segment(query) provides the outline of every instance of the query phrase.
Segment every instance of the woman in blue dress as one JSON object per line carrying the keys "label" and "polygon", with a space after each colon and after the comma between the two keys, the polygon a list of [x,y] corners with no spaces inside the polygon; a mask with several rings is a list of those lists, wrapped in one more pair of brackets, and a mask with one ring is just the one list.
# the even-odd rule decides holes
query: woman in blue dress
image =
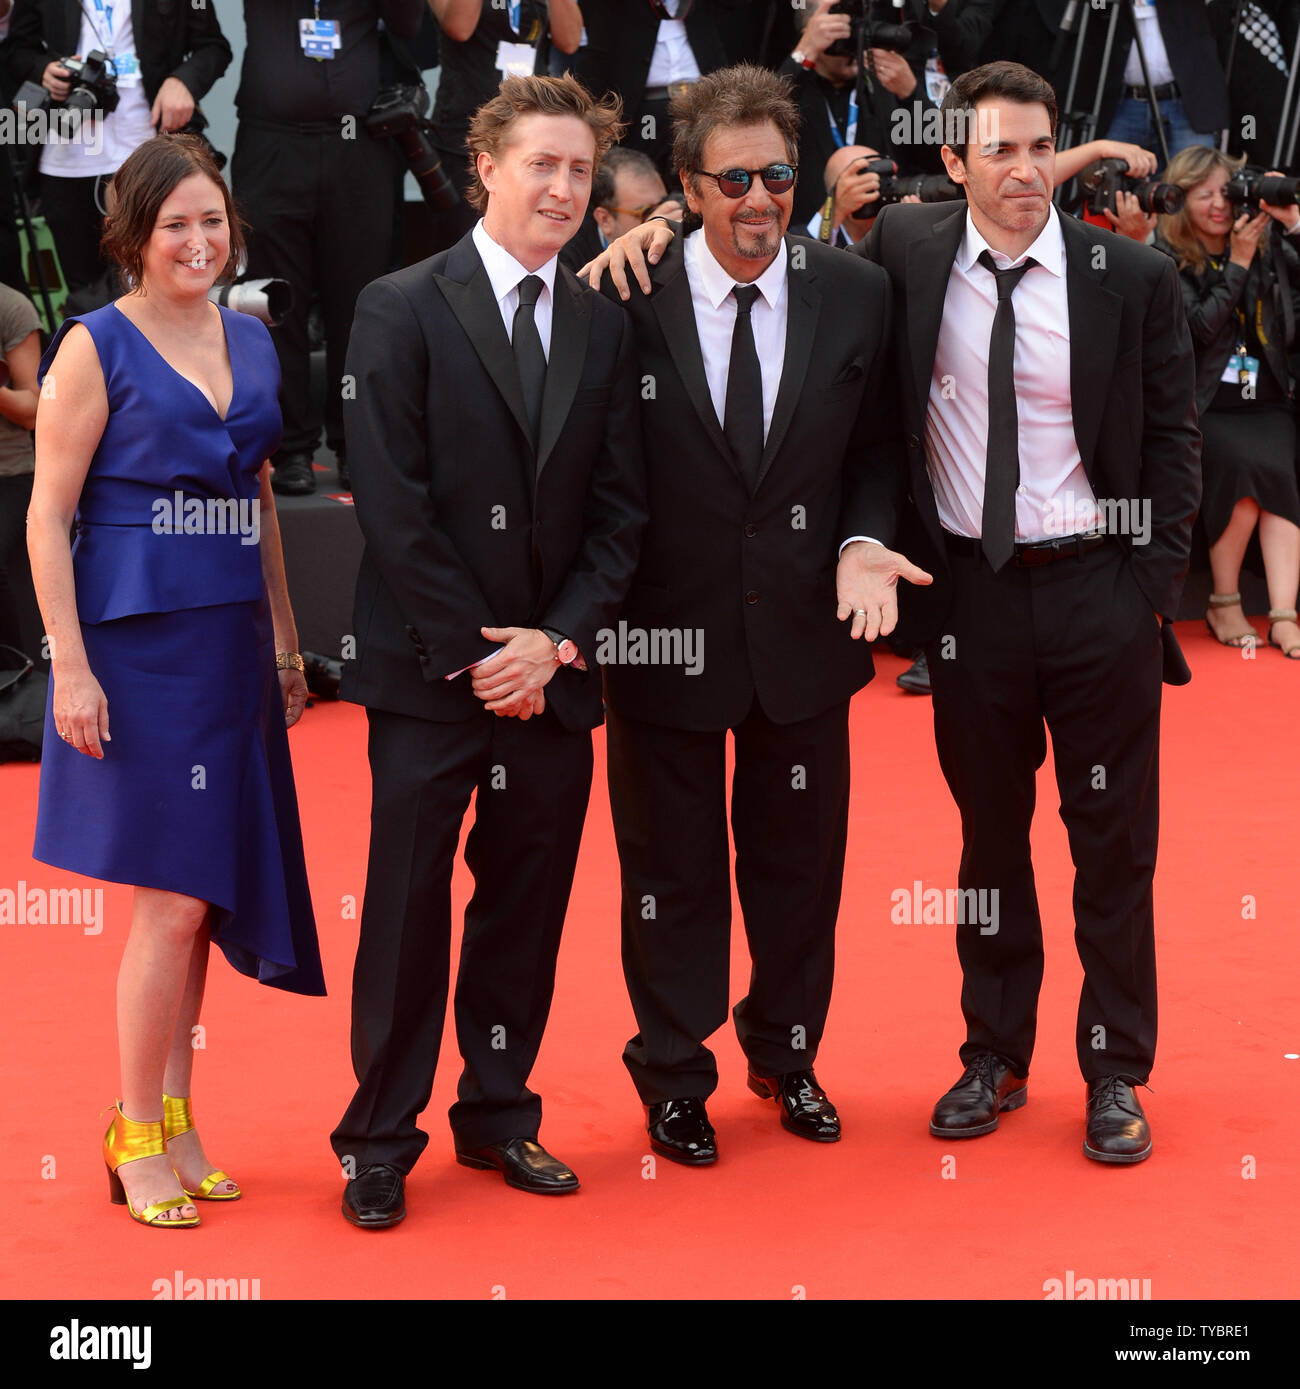
{"label": "woman in blue dress", "polygon": [[240,1187],[208,1160],[190,1114],[191,1032],[198,1020],[211,941],[236,969],[274,987],[315,995],[325,993],[285,730],[301,717],[306,697],[266,460],[280,441],[279,362],[264,324],[208,301],[213,284],[233,271],[244,245],[228,191],[202,142],[189,136],[160,136],[137,148],[115,176],[103,247],[122,266],[132,290],[112,304],[65,321],[41,362],[35,477],[28,527],[33,576],[50,647],[51,669],[34,857],[56,867],[135,887],[132,921],[116,988],[122,1092],[103,1144],[111,1195],[137,1221],[166,1229],[197,1225],[196,1200],[237,1200]]}

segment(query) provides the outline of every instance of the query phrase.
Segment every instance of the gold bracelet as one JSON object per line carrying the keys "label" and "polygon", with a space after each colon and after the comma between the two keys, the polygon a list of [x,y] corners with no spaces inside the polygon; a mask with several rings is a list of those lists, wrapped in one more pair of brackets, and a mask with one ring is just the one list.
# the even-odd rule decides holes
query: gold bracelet
{"label": "gold bracelet", "polygon": [[306,671],[303,659],[298,652],[277,652],[276,661],[277,670],[293,669],[302,672]]}

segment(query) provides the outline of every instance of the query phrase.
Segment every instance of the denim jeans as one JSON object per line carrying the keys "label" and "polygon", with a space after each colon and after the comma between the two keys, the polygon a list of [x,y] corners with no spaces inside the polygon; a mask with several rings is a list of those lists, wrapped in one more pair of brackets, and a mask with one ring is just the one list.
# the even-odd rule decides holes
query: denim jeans
{"label": "denim jeans", "polygon": [[[1148,150],[1162,161],[1162,156],[1149,102],[1125,97],[1120,100],[1105,138],[1138,145]],[[1215,133],[1198,133],[1190,125],[1180,98],[1169,98],[1158,103],[1170,158],[1190,145],[1215,146]]]}

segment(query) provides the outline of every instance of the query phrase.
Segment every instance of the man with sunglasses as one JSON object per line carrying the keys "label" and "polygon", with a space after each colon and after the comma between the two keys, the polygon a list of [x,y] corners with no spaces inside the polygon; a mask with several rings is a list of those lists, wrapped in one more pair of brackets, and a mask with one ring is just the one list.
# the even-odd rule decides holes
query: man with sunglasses
{"label": "man with sunglasses", "polygon": [[[715,1162],[718,1150],[704,1104],[717,1085],[717,1067],[705,1040],[727,1020],[731,911],[725,775],[726,733],[734,738],[732,809],[737,885],[752,962],[750,988],[734,1014],[753,1092],[776,1101],[786,1130],[819,1143],[838,1140],[841,1121],[813,1071],[830,997],[848,811],[848,701],[874,674],[868,640],[894,626],[898,577],[926,584],[930,577],[890,550],[903,489],[903,454],[884,382],[890,351],[890,289],[879,267],[786,232],[793,201],[799,114],[782,79],[763,68],[741,65],[708,75],[674,101],[674,156],[698,230],[674,241],[651,272],[648,293],[634,285],[627,303],[638,348],[651,514],[639,568],[619,620],[620,643],[605,662],[610,797],[622,871],[623,961],[638,1028],[623,1056],[645,1107],[652,1150],[691,1166]],[[673,633],[696,660],[674,660]]]}

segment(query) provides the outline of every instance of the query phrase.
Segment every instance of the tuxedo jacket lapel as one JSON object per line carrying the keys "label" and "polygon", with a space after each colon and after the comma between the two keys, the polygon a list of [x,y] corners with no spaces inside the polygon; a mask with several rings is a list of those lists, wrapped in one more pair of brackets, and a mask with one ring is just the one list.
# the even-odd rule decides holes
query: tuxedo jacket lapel
{"label": "tuxedo jacket lapel", "polygon": [[949,276],[964,232],[967,206],[963,200],[952,213],[935,224],[928,237],[921,237],[907,246],[905,266],[908,343],[918,421],[923,427]]}
{"label": "tuxedo jacket lapel", "polygon": [[586,292],[567,268],[560,264],[556,273],[550,346],[540,421],[537,463],[537,473],[539,477],[558,438],[573,402],[585,361],[590,325],[590,307],[586,300]]}
{"label": "tuxedo jacket lapel", "polygon": [[1084,224],[1072,218],[1061,217],[1066,253],[1071,366],[1070,383],[1074,433],[1085,473],[1095,489],[1094,464],[1095,450],[1102,418],[1110,392],[1110,384],[1120,350],[1119,338],[1122,310],[1122,296],[1102,286],[1103,271],[1093,267],[1094,249],[1105,247],[1094,241]]}
{"label": "tuxedo jacket lapel", "polygon": [[681,238],[676,238],[653,271],[652,278],[659,288],[650,301],[687,394],[711,441],[734,469],[739,471],[716,414],[708,386],[681,245]]}
{"label": "tuxedo jacket lapel", "polygon": [[434,274],[437,284],[520,428],[525,440],[531,440],[531,427],[526,413],[514,355],[486,270],[473,244],[471,235],[467,234],[451,251],[446,262],[446,274]]}
{"label": "tuxedo jacket lapel", "polygon": [[[778,391],[760,465],[757,486],[761,485],[779,450],[789,426],[802,389],[815,340],[822,299],[812,271],[808,269],[794,269],[792,261],[788,259],[786,276],[787,312],[786,342]],[[791,258],[798,248],[787,241],[787,250]]]}

